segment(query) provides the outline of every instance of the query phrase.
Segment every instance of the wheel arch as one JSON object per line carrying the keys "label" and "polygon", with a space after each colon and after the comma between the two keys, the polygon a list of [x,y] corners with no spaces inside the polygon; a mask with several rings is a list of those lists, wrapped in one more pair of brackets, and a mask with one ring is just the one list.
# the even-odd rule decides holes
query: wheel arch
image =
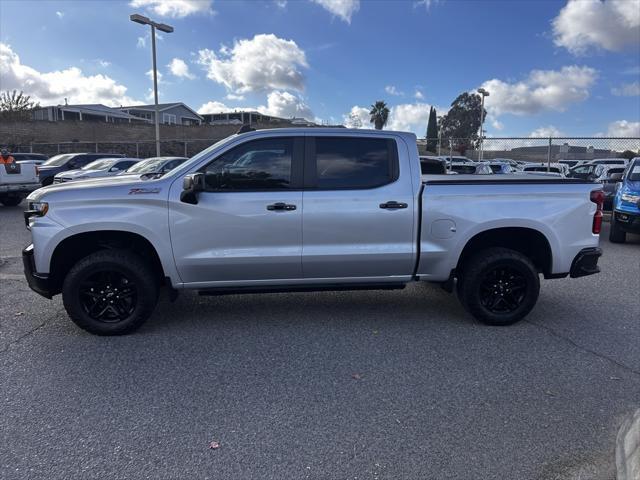
{"label": "wheel arch", "polygon": [[56,246],[51,256],[49,273],[50,272],[51,289],[56,293],[60,293],[65,277],[74,264],[94,252],[107,249],[125,249],[134,252],[150,264],[157,279],[162,284],[167,276],[166,270],[163,265],[158,251],[151,241],[139,233],[119,230],[95,230],[75,233],[61,240]]}

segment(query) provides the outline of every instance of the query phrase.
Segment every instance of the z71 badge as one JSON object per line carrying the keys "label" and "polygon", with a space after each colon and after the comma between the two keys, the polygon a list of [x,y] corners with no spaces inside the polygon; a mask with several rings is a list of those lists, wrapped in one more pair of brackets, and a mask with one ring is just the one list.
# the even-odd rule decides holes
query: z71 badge
{"label": "z71 badge", "polygon": [[160,192],[162,188],[133,188],[129,190],[129,195],[148,194],[156,194]]}

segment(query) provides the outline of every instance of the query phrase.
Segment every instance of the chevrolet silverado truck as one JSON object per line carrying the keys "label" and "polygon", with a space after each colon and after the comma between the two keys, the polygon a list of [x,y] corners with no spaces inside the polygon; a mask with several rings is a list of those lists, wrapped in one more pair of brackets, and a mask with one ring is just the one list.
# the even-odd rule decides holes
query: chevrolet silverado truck
{"label": "chevrolet silverado truck", "polygon": [[60,293],[69,316],[79,327],[98,335],[117,335],[133,331],[152,315],[161,287],[168,288],[172,298],[182,289],[196,290],[205,295],[293,291],[357,289],[400,289],[414,281],[434,282],[457,293],[468,313],[488,325],[509,325],[528,315],[539,297],[539,278],[578,277],[597,273],[603,196],[601,185],[584,180],[530,175],[422,175],[415,134],[397,132],[318,128],[301,128],[249,131],[244,128],[161,176],[125,176],[54,185],[32,192],[24,218],[33,240],[23,251],[24,270],[31,289],[48,298]]}
{"label": "chevrolet silverado truck", "polygon": [[38,180],[38,168],[36,164],[32,163],[13,162],[6,164],[0,164],[0,201],[3,205],[12,207],[19,205],[24,198],[30,193],[36,189],[40,188],[40,184]]}

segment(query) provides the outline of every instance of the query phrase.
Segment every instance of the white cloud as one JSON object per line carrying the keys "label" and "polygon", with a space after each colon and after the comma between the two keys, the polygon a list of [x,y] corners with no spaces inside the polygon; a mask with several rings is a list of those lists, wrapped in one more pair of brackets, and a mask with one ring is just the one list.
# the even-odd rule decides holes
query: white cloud
{"label": "white cloud", "polygon": [[313,120],[314,116],[310,108],[299,96],[283,91],[277,91],[270,92],[267,98],[267,107],[259,107],[259,111],[272,116],[283,117],[281,118],[301,117],[309,120]]}
{"label": "white cloud", "polygon": [[550,125],[545,127],[540,127],[530,133],[529,136],[531,138],[539,138],[558,137],[562,137],[566,135],[566,134],[558,129],[554,125]]}
{"label": "white cloud", "polygon": [[348,128],[374,128],[370,122],[370,118],[369,109],[364,107],[357,106],[353,106],[348,114],[345,114],[343,117],[344,125]]}
{"label": "white cloud", "polygon": [[416,90],[414,94],[414,98],[420,100],[424,99],[424,95],[420,90]]}
{"label": "white cloud", "polygon": [[213,13],[212,6],[213,0],[131,0],[128,5],[135,8],[144,8],[159,16],[177,18],[182,18],[194,14],[206,13],[210,14]]}
{"label": "white cloud", "polygon": [[344,21],[350,24],[352,17],[360,8],[360,0],[312,0],[313,2],[318,4],[334,15],[340,18]]}
{"label": "white cloud", "polygon": [[259,34],[250,39],[243,39],[238,41],[230,48],[223,45],[217,53],[209,49],[198,50],[198,63],[205,68],[208,78],[223,85],[229,90],[237,94],[255,91],[264,91],[276,89],[286,89],[302,91],[304,87],[304,77],[301,70],[308,67],[304,51],[300,49],[294,41],[279,38],[272,34]]}
{"label": "white cloud", "polygon": [[70,67],[66,69],[47,72],[40,72],[29,66],[22,64],[19,57],[8,44],[0,43],[0,72],[2,72],[2,88],[8,90],[16,89],[21,90],[35,101],[39,102],[43,105],[60,104],[67,98],[69,103],[78,104],[100,103],[110,106],[135,103],[137,102],[126,95],[127,89],[124,85],[118,84],[114,79],[102,74],[87,76],[77,67]]}
{"label": "white cloud", "polygon": [[182,59],[178,58],[173,58],[167,66],[172,74],[177,77],[185,78],[190,79],[195,79],[196,77],[189,70],[188,66]]}
{"label": "white cloud", "polygon": [[421,6],[424,6],[426,9],[428,11],[432,5],[437,3],[440,1],[438,0],[418,0],[414,2],[414,8]]}
{"label": "white cloud", "polygon": [[[489,115],[488,115],[486,120],[490,122],[491,126],[496,130],[501,131],[504,129],[504,124],[501,122],[496,118]],[[485,129],[486,131],[486,126]]]}
{"label": "white cloud", "polygon": [[546,110],[564,111],[568,105],[583,101],[589,97],[589,90],[597,78],[597,71],[589,67],[564,66],[560,71],[550,70],[533,70],[523,82],[510,83],[497,79],[488,80],[481,85],[490,92],[490,96],[486,98],[485,103],[487,110],[495,116],[505,113],[520,115],[534,114]]}
{"label": "white cloud", "polygon": [[403,96],[404,94],[404,92],[397,90],[397,88],[396,87],[392,85],[389,85],[385,87],[385,92],[391,95],[398,96]]}
{"label": "white cloud", "polygon": [[245,99],[246,98],[242,95],[238,95],[230,93],[225,96],[225,99],[237,101],[241,101]]}
{"label": "white cloud", "polygon": [[144,37],[137,37],[137,48],[145,48],[146,46],[146,38]]}
{"label": "white cloud", "polygon": [[617,96],[640,96],[640,82],[632,82],[634,83],[623,84],[618,87],[612,88],[611,93]]}
{"label": "white cloud", "polygon": [[102,68],[107,68],[113,64],[109,61],[101,59],[96,59],[96,63]]}
{"label": "white cloud", "polygon": [[223,103],[218,101],[209,101],[202,105],[197,111],[199,114],[216,113],[220,113],[231,112],[235,109],[229,107]]}
{"label": "white cloud", "polygon": [[287,0],[274,0],[277,7],[284,9],[287,5]]}
{"label": "white cloud", "polygon": [[391,107],[390,111],[389,120],[385,128],[392,130],[411,131],[420,136],[424,136],[426,131],[431,105],[424,103],[414,103],[412,104],[402,104]]}
{"label": "white cloud", "polygon": [[58,18],[61,19],[64,17],[65,13],[61,11],[56,11],[55,13]]}
{"label": "white cloud", "polygon": [[640,137],[640,122],[635,122],[623,120],[619,120],[609,124],[608,129],[607,135],[611,137]]}
{"label": "white cloud", "polygon": [[552,22],[554,37],[554,43],[569,50],[572,54],[585,54],[591,47],[612,51],[621,51],[628,47],[636,48],[640,43],[640,0],[569,0],[567,4]]}

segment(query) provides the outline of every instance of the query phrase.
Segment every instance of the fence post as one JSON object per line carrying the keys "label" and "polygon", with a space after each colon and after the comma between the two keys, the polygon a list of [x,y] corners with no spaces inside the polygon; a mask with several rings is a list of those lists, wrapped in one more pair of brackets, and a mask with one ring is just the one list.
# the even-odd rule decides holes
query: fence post
{"label": "fence post", "polygon": [[547,160],[547,172],[550,172],[551,155],[552,143],[552,139],[553,138],[549,137],[548,149]]}
{"label": "fence post", "polygon": [[98,149],[98,142],[96,142],[95,145],[95,151],[97,154],[99,150]]}
{"label": "fence post", "polygon": [[30,153],[33,153],[33,145],[31,142],[29,148]]}
{"label": "fence post", "polygon": [[60,151],[60,145],[58,142],[57,147],[57,152],[59,155]]}
{"label": "fence post", "polygon": [[187,154],[187,142],[186,140],[182,143],[184,143],[184,157],[185,157],[189,156]]}
{"label": "fence post", "polygon": [[139,158],[139,143],[137,142],[135,143],[136,149],[136,158]]}

